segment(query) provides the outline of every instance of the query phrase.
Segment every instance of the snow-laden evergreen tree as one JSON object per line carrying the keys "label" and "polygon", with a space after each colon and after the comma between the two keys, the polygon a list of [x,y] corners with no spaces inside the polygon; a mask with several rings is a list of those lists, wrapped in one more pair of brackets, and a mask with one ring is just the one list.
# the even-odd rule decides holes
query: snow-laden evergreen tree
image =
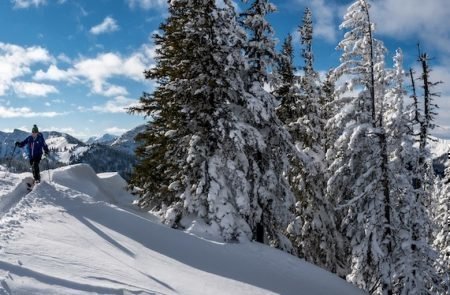
{"label": "snow-laden evergreen tree", "polygon": [[292,41],[292,36],[289,34],[282,45],[281,53],[279,55],[277,59],[277,67],[276,65],[274,88],[273,93],[279,102],[279,105],[276,110],[279,118],[287,128],[298,116],[298,108],[296,107],[298,102],[298,78],[295,74],[294,57],[294,51]]}
{"label": "snow-laden evergreen tree", "polygon": [[443,294],[448,294],[450,291],[450,219],[450,162],[448,159],[446,163],[445,175],[442,180],[438,179],[436,180],[433,209],[434,222],[435,226],[433,245],[439,253],[439,257],[436,261],[436,267],[439,278],[440,289],[437,290]]}
{"label": "snow-laden evergreen tree", "polygon": [[412,129],[417,139],[416,140],[419,144],[419,157],[418,162],[410,168],[415,171],[416,176],[414,180],[414,186],[416,190],[417,198],[421,200],[426,206],[430,206],[431,199],[430,194],[432,190],[434,179],[432,169],[432,165],[429,152],[427,148],[428,141],[431,140],[430,135],[431,130],[435,128],[434,119],[438,106],[434,102],[434,98],[440,95],[434,91],[434,87],[443,82],[432,82],[430,76],[429,56],[425,53],[422,53],[418,44],[418,61],[421,65],[422,73],[418,79],[421,83],[420,88],[422,89],[423,105],[423,109],[419,105],[419,93],[415,79],[413,70],[410,68],[410,74],[412,90],[412,95],[413,103],[410,107],[410,116],[412,125]]}
{"label": "snow-laden evergreen tree", "polygon": [[325,101],[322,96],[320,79],[313,66],[314,58],[312,46],[313,36],[312,10],[306,9],[304,14],[303,23],[299,28],[299,33],[301,37],[302,55],[304,62],[303,75],[299,80],[299,86],[294,100],[290,103],[282,101],[287,104],[280,107],[294,111],[283,117],[285,125],[292,135],[297,151],[299,165],[289,172],[298,174],[290,178],[297,198],[296,209],[297,217],[289,229],[289,233],[299,256],[312,263],[342,275],[344,267],[340,261],[344,255],[339,251],[343,249],[343,241],[336,228],[334,212],[334,208],[326,197],[327,169],[325,158],[325,146],[326,142],[324,112],[326,108]]}
{"label": "snow-laden evergreen tree", "polygon": [[335,83],[334,79],[333,70],[327,72],[325,79],[322,83],[321,90],[320,104],[322,107],[322,116],[325,122],[324,131],[325,129],[324,142],[324,149],[325,155],[334,143],[337,135],[334,132],[334,130],[330,129],[327,123],[334,115],[338,111],[335,104],[334,105],[335,99]]}
{"label": "snow-laden evergreen tree", "polygon": [[[249,34],[248,40],[245,46],[245,51],[249,64],[249,68],[248,72],[249,76],[249,81],[259,81],[263,83],[269,83],[270,74],[269,70],[274,66],[277,55],[275,48],[274,30],[266,18],[267,15],[276,11],[276,7],[268,0],[251,0],[252,1],[248,9],[241,13],[241,21],[243,26]],[[245,4],[250,0],[242,0]]]}
{"label": "snow-laden evergreen tree", "polygon": [[294,200],[289,184],[285,175],[289,167],[288,154],[292,149],[290,136],[285,130],[276,114],[276,98],[264,88],[265,84],[273,80],[269,70],[274,67],[277,55],[274,46],[273,30],[265,16],[275,10],[275,6],[266,0],[255,0],[250,5],[248,9],[241,14],[241,24],[248,34],[248,39],[244,47],[245,55],[248,61],[248,65],[244,81],[248,95],[245,101],[248,113],[242,114],[243,121],[256,129],[261,136],[248,153],[249,169],[247,175],[250,185],[249,193],[251,198],[258,205],[252,209],[255,214],[251,226],[257,241],[261,242],[266,239],[274,246],[286,249],[291,247],[290,243],[279,230],[289,222],[293,219],[292,215]]}
{"label": "snow-laden evergreen tree", "polygon": [[[435,86],[443,82],[431,82],[430,77],[431,70],[428,63],[429,59],[427,53],[422,53],[418,44],[418,61],[423,71],[418,79],[422,83],[416,83],[413,70],[411,68],[409,74],[411,79],[412,93],[411,97],[414,101],[410,107],[410,117],[413,132],[419,145],[419,155],[418,162],[411,167],[415,172],[414,186],[416,190],[417,198],[421,200],[426,206],[430,206],[431,199],[430,195],[434,182],[432,168],[432,163],[429,161],[430,157],[427,145],[430,139],[430,131],[435,128],[434,119],[438,107],[434,102],[434,97],[439,96],[438,93],[433,92]],[[419,106],[419,93],[417,84],[421,84],[420,87],[422,89],[423,107]]]}
{"label": "snow-laden evergreen tree", "polygon": [[300,116],[297,123],[302,130],[299,133],[299,138],[295,138],[303,143],[304,147],[314,149],[322,149],[322,141],[324,125],[325,124],[322,119],[322,107],[320,104],[320,82],[318,73],[313,68],[314,58],[312,46],[313,38],[313,31],[312,14],[311,10],[307,8],[304,13],[303,22],[298,31],[301,37],[302,53],[301,53],[304,63],[303,70],[304,74],[300,80],[300,106],[298,106],[300,110]]}
{"label": "snow-laden evergreen tree", "polygon": [[392,217],[396,226],[391,228],[397,245],[403,246],[393,249],[395,255],[393,260],[394,270],[393,292],[396,294],[405,294],[406,290],[414,290],[409,282],[416,278],[411,274],[414,267],[414,260],[411,254],[411,206],[414,206],[415,195],[413,185],[413,173],[407,166],[412,162],[416,162],[418,154],[413,146],[413,138],[408,130],[408,124],[409,122],[404,110],[403,99],[405,92],[403,88],[403,82],[404,72],[402,67],[403,57],[401,50],[399,48],[394,57],[394,70],[386,70],[386,88],[388,88],[385,96],[384,109],[385,107],[384,118],[387,142],[387,151],[389,159],[389,174],[391,178],[390,191],[395,198],[392,198],[391,207],[394,213]]}
{"label": "snow-laden evergreen tree", "polygon": [[248,92],[248,84],[246,58],[242,53],[246,40],[245,32],[240,28],[231,1],[224,1],[224,5],[218,8],[214,0],[177,0],[169,2],[169,19],[161,26],[162,34],[155,37],[158,47],[157,66],[147,72],[147,77],[159,80],[158,89],[151,95],[144,95],[139,106],[131,111],[142,112],[154,118],[146,132],[140,135],[143,145],[138,149],[140,160],[131,184],[141,188],[139,204],[143,207],[161,211],[164,222],[173,226],[185,225],[182,217],[193,216],[199,218],[209,225],[211,230],[219,232],[225,240],[248,239],[254,235],[257,223],[263,225],[269,242],[279,247],[290,248],[283,234],[291,216],[289,210],[293,203],[292,195],[284,177],[287,161],[282,149],[286,147],[284,142],[289,139],[275,129],[273,100],[271,95],[264,91]]}
{"label": "snow-laden evergreen tree", "polygon": [[[289,132],[294,142],[299,137],[297,124],[297,120],[300,116],[299,85],[299,77],[295,75],[294,56],[294,51],[292,41],[292,37],[290,33],[283,43],[281,52],[277,59],[277,65],[275,69],[275,77],[273,85],[273,93],[279,103],[276,109],[277,116],[283,124],[284,128]],[[298,154],[294,148],[289,156],[290,162],[290,167],[287,176],[292,189],[297,194],[299,194],[299,181],[302,161],[298,158]]]}
{"label": "snow-laden evergreen tree", "polygon": [[[422,120],[420,122],[420,147],[421,153],[424,153],[431,130],[435,128],[434,120],[438,106],[434,102],[434,97],[439,97],[438,93],[433,92],[434,87],[443,82],[432,82],[430,76],[431,70],[429,66],[429,57],[426,53],[422,53],[419,46],[419,56],[418,61],[420,62],[422,69],[422,74],[419,79],[423,81],[422,82],[424,104]],[[426,158],[426,155],[422,155],[423,158]],[[422,158],[421,161],[425,161]]]}
{"label": "snow-laden evergreen tree", "polygon": [[[183,168],[187,154],[188,132],[186,125],[187,118],[186,113],[182,111],[182,102],[179,98],[181,90],[181,81],[187,77],[184,52],[190,53],[193,44],[184,44],[178,40],[188,40],[188,33],[183,29],[189,21],[189,13],[193,14],[193,9],[187,6],[187,1],[175,1],[169,5],[169,16],[165,23],[161,24],[162,35],[158,33],[153,36],[157,47],[156,67],[145,72],[145,79],[154,79],[158,82],[158,86],[152,94],[144,93],[140,100],[140,105],[129,110],[132,112],[142,113],[151,118],[145,131],[137,135],[136,139],[140,144],[135,151],[139,162],[135,167],[130,183],[131,187],[139,187],[139,198],[138,203],[140,207],[155,210],[166,210],[167,206],[172,210],[182,211],[183,204],[179,196],[182,192],[181,187],[176,191],[174,184],[169,188],[171,183],[180,183],[184,181]],[[180,220],[174,220],[170,222],[175,224]]]}
{"label": "snow-laden evergreen tree", "polygon": [[405,110],[403,102],[405,95],[405,91],[403,87],[405,75],[402,66],[403,55],[401,51],[397,50],[394,60],[394,69],[388,72],[386,79],[389,88],[385,97],[385,120],[387,140],[387,148],[389,156],[389,169],[391,180],[391,192],[394,197],[391,203],[395,213],[393,215],[395,227],[393,229],[395,240],[395,245],[401,245],[394,248],[394,294],[426,294],[437,289],[434,285],[437,278],[434,266],[436,254],[428,243],[428,235],[426,229],[430,227],[430,218],[424,205],[417,196],[414,186],[416,176],[411,166],[416,165],[419,160],[419,151],[414,145],[414,138],[410,131],[410,125],[409,114]]}
{"label": "snow-laden evergreen tree", "polygon": [[342,86],[336,89],[338,112],[327,124],[340,135],[335,144],[327,153],[327,158],[331,163],[330,168],[331,174],[327,189],[330,196],[339,202],[342,213],[341,229],[350,240],[351,253],[350,257],[351,271],[347,279],[371,293],[380,294],[392,294],[394,269],[394,240],[393,233],[396,218],[393,209],[393,200],[389,170],[389,161],[383,109],[385,92],[384,45],[372,36],[374,25],[370,22],[369,5],[365,0],[356,0],[348,9],[340,28],[348,30],[337,48],[342,49],[341,63],[334,71],[335,79],[339,79]]}

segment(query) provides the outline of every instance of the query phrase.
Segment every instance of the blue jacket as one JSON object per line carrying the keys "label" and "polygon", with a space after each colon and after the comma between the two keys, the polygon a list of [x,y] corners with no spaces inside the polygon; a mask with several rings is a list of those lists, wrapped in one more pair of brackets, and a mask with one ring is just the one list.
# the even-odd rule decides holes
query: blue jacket
{"label": "blue jacket", "polygon": [[43,152],[43,149],[47,154],[49,151],[48,147],[45,141],[43,135],[39,132],[35,138],[31,135],[29,136],[23,141],[18,144],[19,147],[24,147],[26,144],[26,148],[28,152],[29,159],[37,158],[42,156]]}

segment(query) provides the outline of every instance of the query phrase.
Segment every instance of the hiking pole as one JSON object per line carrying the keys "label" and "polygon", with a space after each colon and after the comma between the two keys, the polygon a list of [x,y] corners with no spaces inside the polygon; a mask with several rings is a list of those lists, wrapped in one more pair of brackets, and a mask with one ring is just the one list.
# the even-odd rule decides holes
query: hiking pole
{"label": "hiking pole", "polygon": [[15,145],[14,144],[14,148],[11,154],[7,167],[7,172],[5,172],[4,177],[5,179],[7,175],[7,173],[9,170],[11,166],[12,160],[17,146]]}
{"label": "hiking pole", "polygon": [[51,182],[51,177],[50,170],[49,166],[50,168],[49,164],[49,160],[48,159],[49,155],[47,155],[46,160],[47,164],[47,168],[49,180],[50,184]]}

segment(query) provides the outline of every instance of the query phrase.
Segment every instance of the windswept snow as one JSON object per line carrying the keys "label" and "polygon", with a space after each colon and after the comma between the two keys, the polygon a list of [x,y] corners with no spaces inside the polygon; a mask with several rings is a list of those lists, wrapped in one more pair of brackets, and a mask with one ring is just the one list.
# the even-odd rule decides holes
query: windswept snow
{"label": "windswept snow", "polygon": [[42,172],[43,181],[27,194],[26,182],[31,181],[31,173],[11,174],[0,170],[0,294],[251,294],[363,294],[359,290],[334,275],[285,253],[257,243],[227,244],[212,241],[203,237],[168,228],[158,223],[155,216],[132,207],[133,197],[125,190],[126,182],[116,173],[105,173],[97,175],[88,165],[81,164]]}
{"label": "windswept snow", "polygon": [[61,136],[59,137],[51,137],[46,139],[46,142],[51,149],[55,149],[57,153],[55,153],[57,160],[61,162],[66,164],[70,163],[71,157],[75,156],[79,156],[79,155],[84,153],[90,148],[87,146],[81,146],[77,143],[70,143],[66,137]]}
{"label": "windswept snow", "polygon": [[428,143],[431,154],[433,158],[436,158],[441,156],[450,152],[450,140],[437,138],[433,138],[435,139],[429,141]]}

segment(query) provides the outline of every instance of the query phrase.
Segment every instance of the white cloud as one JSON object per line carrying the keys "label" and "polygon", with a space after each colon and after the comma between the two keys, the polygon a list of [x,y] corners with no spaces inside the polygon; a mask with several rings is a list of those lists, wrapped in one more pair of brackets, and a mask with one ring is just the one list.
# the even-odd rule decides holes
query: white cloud
{"label": "white cloud", "polygon": [[24,118],[45,117],[50,117],[50,118],[63,115],[66,113],[48,112],[33,112],[31,108],[26,107],[16,108],[7,108],[3,106],[0,106],[0,118]]}
{"label": "white cloud", "polygon": [[[337,33],[336,16],[338,11],[338,7],[329,1],[321,0],[296,0],[297,4],[301,4],[302,6],[306,6],[310,8],[312,12],[313,18],[313,33],[315,37],[324,39],[326,41],[331,43],[335,43],[337,39]],[[298,31],[294,33],[298,35]]]}
{"label": "white cloud", "polygon": [[167,3],[167,1],[165,0],[126,0],[130,8],[140,7],[141,8],[147,10],[154,8],[158,8],[165,7],[165,6]]}
{"label": "white cloud", "polygon": [[[13,7],[17,9],[23,9],[28,8],[32,6],[37,7],[47,5],[47,0],[11,0],[12,4],[13,2]],[[59,4],[63,4],[67,2],[67,0],[57,0],[58,5]]]}
{"label": "white cloud", "polygon": [[440,108],[436,110],[438,114],[436,117],[436,122],[439,127],[432,131],[433,134],[439,137],[444,138],[449,138],[450,122],[450,112],[447,110],[450,110],[450,69],[445,66],[435,66],[431,65],[432,69],[431,76],[431,82],[435,82],[442,81],[443,83],[437,85],[433,91],[439,93],[441,97],[435,97],[434,101]]}
{"label": "white cloud", "polygon": [[92,93],[110,97],[127,95],[128,91],[123,87],[109,83],[108,80],[114,78],[125,78],[140,82],[146,81],[143,72],[152,66],[155,53],[155,49],[145,44],[137,51],[128,56],[123,56],[117,53],[102,53],[93,58],[82,58],[74,62],[71,68],[65,70],[59,69],[56,65],[52,65],[45,71],[37,71],[33,78],[38,81],[48,80],[51,81],[66,81],[72,83],[79,83],[86,82],[90,85]]}
{"label": "white cloud", "polygon": [[75,82],[76,78],[67,71],[61,70],[55,65],[50,65],[46,72],[39,70],[34,75],[33,79],[38,81],[47,80],[58,81],[62,81]]}
{"label": "white cloud", "polygon": [[46,5],[48,1],[44,0],[12,0],[11,2],[15,5],[12,7],[19,9],[29,8],[29,7],[33,6],[37,7],[41,5]]}
{"label": "white cloud", "polygon": [[90,132],[89,128],[85,128],[84,131],[75,129],[72,127],[51,126],[49,126],[48,128],[47,126],[45,127],[39,128],[42,130],[49,130],[68,134],[82,140],[85,139],[89,138],[91,131]]}
{"label": "white cloud", "polygon": [[31,66],[41,63],[46,64],[54,60],[47,50],[41,47],[34,46],[30,47],[23,47],[11,44],[0,43],[0,96],[5,95],[7,91],[14,86],[14,81],[27,75],[32,73]]}
{"label": "white cloud", "polygon": [[52,93],[57,93],[59,92],[54,86],[46,84],[42,84],[33,82],[14,82],[13,85],[14,90],[17,95],[21,97],[28,96],[39,96],[44,97]]}
{"label": "white cloud", "polygon": [[71,63],[71,60],[67,55],[63,54],[59,54],[57,58],[59,59],[57,60],[59,60],[66,63]]}
{"label": "white cloud", "polygon": [[119,25],[118,27],[116,20],[109,16],[105,18],[101,24],[95,26],[90,29],[90,33],[97,35],[105,33],[110,33],[118,30],[119,29]]}
{"label": "white cloud", "polygon": [[108,101],[103,105],[94,106],[92,109],[94,111],[104,113],[124,113],[127,111],[126,109],[137,105],[139,101],[134,99],[130,99],[123,96],[119,96],[109,101]]}
{"label": "white cloud", "polygon": [[412,37],[416,41],[422,41],[427,48],[435,47],[439,48],[442,52],[448,52],[450,49],[450,26],[447,25],[450,18],[450,1],[446,0],[431,0],[425,2],[421,0],[408,0],[406,5],[404,1],[392,0],[380,0],[373,2],[371,11],[373,16],[373,20],[376,24],[378,34],[384,34],[399,39],[408,39]]}
{"label": "white cloud", "polygon": [[120,135],[128,131],[127,129],[121,128],[114,126],[115,127],[108,128],[104,130],[105,132],[106,133],[116,135]]}
{"label": "white cloud", "polygon": [[107,83],[105,83],[102,88],[98,89],[98,93],[100,93],[105,96],[110,97],[120,96],[127,95],[128,93],[127,89],[123,87],[115,85],[111,85]]}

